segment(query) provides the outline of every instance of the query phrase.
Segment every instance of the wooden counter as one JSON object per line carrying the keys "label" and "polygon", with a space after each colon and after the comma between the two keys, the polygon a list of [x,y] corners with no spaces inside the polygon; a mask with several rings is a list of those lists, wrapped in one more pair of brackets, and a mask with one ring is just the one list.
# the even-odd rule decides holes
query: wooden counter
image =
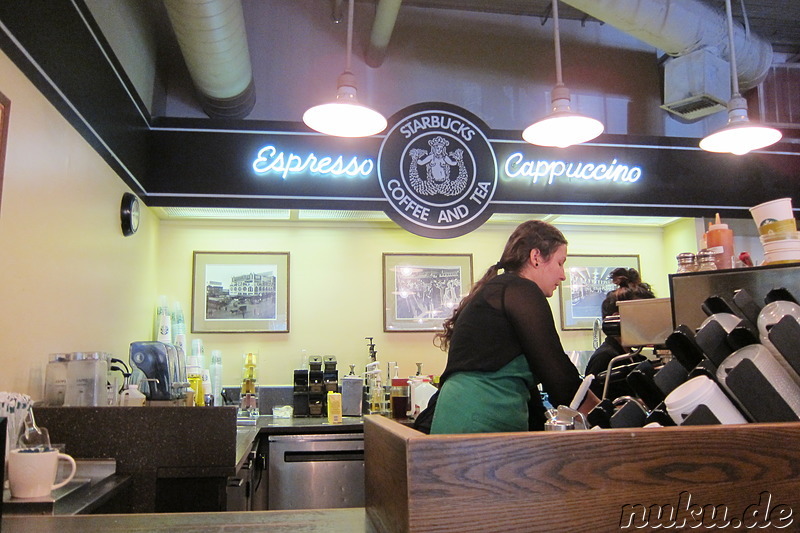
{"label": "wooden counter", "polygon": [[[728,519],[730,527],[743,520],[763,525],[765,520],[797,530],[800,517],[800,423],[678,427],[668,428],[463,435],[425,435],[379,415],[365,417],[366,513],[380,532],[543,531],[612,531],[661,528],[676,530],[684,518],[688,527],[696,523],[690,513],[721,530]],[[654,514],[659,508],[666,512],[660,521]],[[620,529],[630,522],[632,527]]]}
{"label": "wooden counter", "polygon": [[373,533],[366,519],[363,508],[314,511],[278,511],[256,512],[213,513],[139,514],[117,515],[89,515],[62,517],[3,516],[1,530],[5,533],[83,533],[92,532],[115,533],[140,532],[155,533],[172,533],[178,531],[189,533],[217,533],[246,531],[250,533],[268,532],[275,533]]}

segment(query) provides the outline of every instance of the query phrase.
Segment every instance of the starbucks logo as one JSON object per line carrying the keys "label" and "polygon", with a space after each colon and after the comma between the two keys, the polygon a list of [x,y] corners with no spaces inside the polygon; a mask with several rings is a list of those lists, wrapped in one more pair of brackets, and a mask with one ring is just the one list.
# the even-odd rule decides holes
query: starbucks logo
{"label": "starbucks logo", "polygon": [[478,119],[462,109],[445,104],[419,104],[401,112],[382,143],[378,158],[378,176],[383,193],[390,205],[387,215],[404,228],[419,235],[435,238],[450,238],[465,234],[477,228],[492,215],[487,208],[494,194],[497,182],[497,167],[494,153],[484,132],[487,128]]}

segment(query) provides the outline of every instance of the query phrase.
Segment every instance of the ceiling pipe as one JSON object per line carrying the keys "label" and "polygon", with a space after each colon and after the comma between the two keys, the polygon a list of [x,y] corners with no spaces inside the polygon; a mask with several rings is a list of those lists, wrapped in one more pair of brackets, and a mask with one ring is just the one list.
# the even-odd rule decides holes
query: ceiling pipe
{"label": "ceiling pipe", "polygon": [[255,103],[255,92],[241,0],[164,0],[165,7],[193,82],[197,90],[202,108],[211,118],[243,118],[250,113]]}
{"label": "ceiling pipe", "polygon": [[[565,3],[589,15],[639,39],[672,56],[682,56],[703,48],[711,49],[718,56],[728,61],[729,47],[725,13],[714,9],[697,0],[561,0]],[[740,88],[746,90],[757,86],[766,76],[772,63],[772,46],[755,35],[747,32],[740,26],[735,26],[734,33],[736,64]]]}
{"label": "ceiling pipe", "polygon": [[402,0],[379,0],[371,32],[370,40],[366,51],[365,58],[366,63],[371,67],[376,68],[382,65],[385,58],[389,42],[392,35]]}

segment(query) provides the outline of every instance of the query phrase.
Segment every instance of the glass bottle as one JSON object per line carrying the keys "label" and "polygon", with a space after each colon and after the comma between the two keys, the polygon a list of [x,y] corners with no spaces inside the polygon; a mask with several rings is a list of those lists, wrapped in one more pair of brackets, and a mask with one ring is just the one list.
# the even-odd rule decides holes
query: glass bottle
{"label": "glass bottle", "polygon": [[688,252],[684,252],[677,255],[676,257],[678,264],[678,268],[677,273],[693,272],[697,270],[696,257],[694,253]]}
{"label": "glass bottle", "polygon": [[242,380],[240,396],[239,417],[259,417],[257,377],[257,354],[252,352],[243,354],[243,363]]}
{"label": "glass bottle", "polygon": [[716,259],[716,253],[712,251],[706,249],[700,251],[698,255],[698,262],[699,264],[698,271],[712,271],[717,270]]}

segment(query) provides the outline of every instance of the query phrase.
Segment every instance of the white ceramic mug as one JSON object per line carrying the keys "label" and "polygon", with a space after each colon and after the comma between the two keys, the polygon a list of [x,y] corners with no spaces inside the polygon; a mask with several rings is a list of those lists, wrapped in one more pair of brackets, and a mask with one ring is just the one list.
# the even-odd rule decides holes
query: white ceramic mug
{"label": "white ceramic mug", "polygon": [[[72,480],[76,472],[76,464],[73,458],[54,449],[44,452],[25,449],[15,449],[10,452],[8,459],[8,476],[10,492],[13,498],[36,498],[49,496],[52,490],[62,487]],[[58,483],[56,481],[59,460],[67,461],[71,467],[71,471],[65,479]]]}

